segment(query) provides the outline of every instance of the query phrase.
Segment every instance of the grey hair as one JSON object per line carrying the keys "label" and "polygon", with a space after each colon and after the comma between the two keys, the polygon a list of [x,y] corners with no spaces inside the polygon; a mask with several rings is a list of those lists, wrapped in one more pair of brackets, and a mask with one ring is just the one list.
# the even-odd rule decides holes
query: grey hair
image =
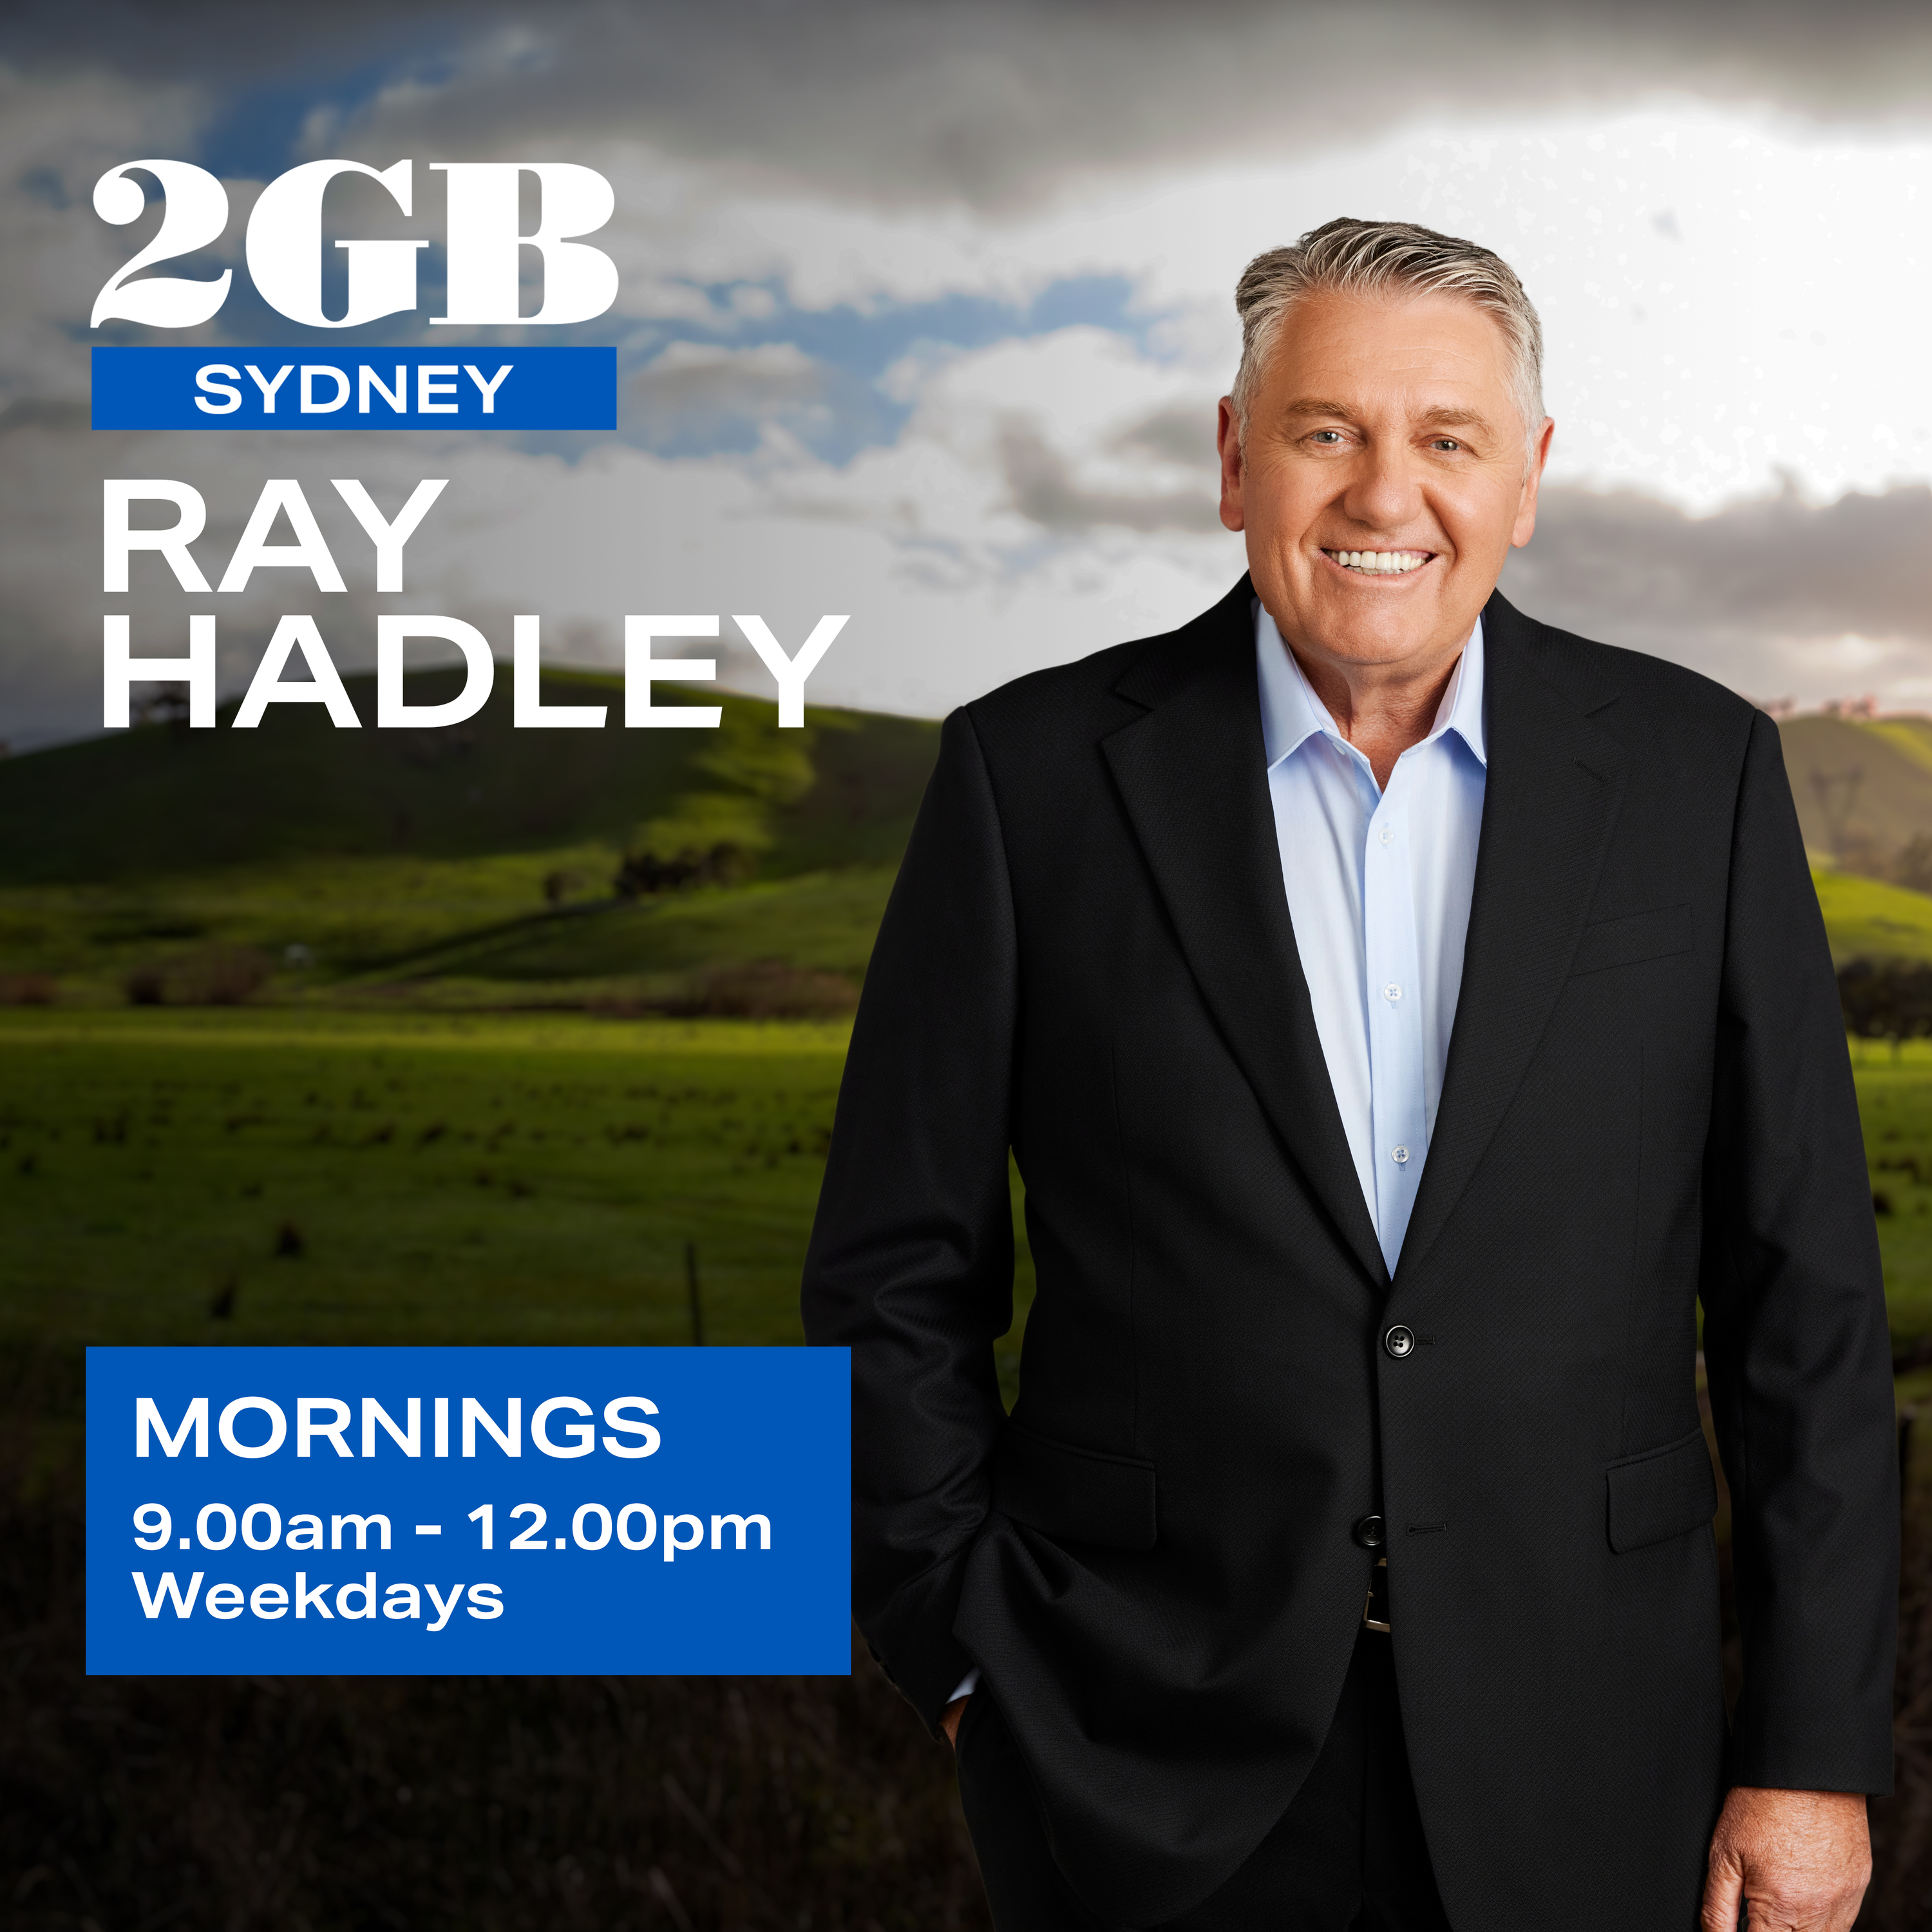
{"label": "grey hair", "polygon": [[1250,405],[1288,311],[1311,296],[1331,293],[1371,298],[1405,292],[1451,295],[1466,299],[1491,316],[1502,332],[1510,352],[1514,394],[1532,452],[1544,418],[1541,383],[1543,342],[1540,318],[1516,274],[1500,256],[1482,246],[1408,223],[1340,218],[1310,230],[1291,245],[1268,250],[1250,262],[1239,279],[1234,299],[1242,325],[1244,348],[1229,398],[1244,438]]}

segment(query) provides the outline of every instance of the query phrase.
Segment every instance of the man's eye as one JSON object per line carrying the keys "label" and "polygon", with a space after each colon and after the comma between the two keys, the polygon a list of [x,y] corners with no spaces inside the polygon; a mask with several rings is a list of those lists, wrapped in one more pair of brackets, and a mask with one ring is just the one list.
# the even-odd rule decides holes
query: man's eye
{"label": "man's eye", "polygon": [[1338,443],[1342,440],[1341,432],[1330,429],[1314,432],[1312,439],[1318,443],[1324,443],[1330,446]]}
{"label": "man's eye", "polygon": [[1432,446],[1438,450],[1448,451],[1456,451],[1462,448],[1458,440],[1448,437],[1440,437],[1433,440]]}

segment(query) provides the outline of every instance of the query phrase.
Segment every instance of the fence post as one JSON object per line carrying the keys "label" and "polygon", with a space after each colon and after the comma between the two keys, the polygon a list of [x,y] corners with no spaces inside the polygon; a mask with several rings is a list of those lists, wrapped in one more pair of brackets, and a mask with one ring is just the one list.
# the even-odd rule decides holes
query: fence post
{"label": "fence post", "polygon": [[696,1246],[694,1242],[687,1241],[684,1248],[693,1346],[705,1346],[705,1340]]}

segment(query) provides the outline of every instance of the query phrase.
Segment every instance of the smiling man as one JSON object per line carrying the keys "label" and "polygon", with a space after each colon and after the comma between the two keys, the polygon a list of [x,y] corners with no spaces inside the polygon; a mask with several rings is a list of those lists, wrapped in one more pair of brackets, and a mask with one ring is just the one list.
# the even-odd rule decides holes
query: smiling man
{"label": "smiling man", "polygon": [[[963,1802],[1000,1932],[1168,1926],[1198,1932],[1715,1928],[1844,1932],[1869,1873],[1864,1794],[1888,1790],[1897,1507],[1887,1329],[1863,1154],[1831,966],[1773,726],[1739,698],[1684,670],[1540,626],[1495,592],[1508,548],[1530,541],[1547,448],[1538,318],[1512,271],[1490,250],[1406,224],[1339,220],[1252,263],[1238,287],[1244,354],[1220,421],[1223,521],[1246,534],[1250,575],[1192,624],[1013,684],[955,714],[867,976],[804,1286],[808,1335],[853,1348],[856,1606],[873,1649],[929,1724],[956,1739]],[[1728,1480],[1744,1676],[1728,1722],[1720,1668],[1714,1478],[1696,1400],[1699,1306],[1713,1414]],[[1010,1150],[1022,1177],[1036,1288],[1012,1416],[1000,1406],[992,1345],[1012,1320]]]}

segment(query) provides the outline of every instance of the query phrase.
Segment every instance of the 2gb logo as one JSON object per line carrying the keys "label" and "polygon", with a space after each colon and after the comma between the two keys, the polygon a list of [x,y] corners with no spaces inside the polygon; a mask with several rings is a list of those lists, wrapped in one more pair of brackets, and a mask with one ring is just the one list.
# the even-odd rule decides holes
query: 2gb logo
{"label": "2gb logo", "polygon": [[[614,191],[602,173],[574,163],[430,163],[447,177],[446,314],[428,318],[432,325],[571,324],[589,320],[608,310],[618,296],[618,271],[608,254],[576,238],[602,228],[614,212]],[[405,218],[413,215],[413,163],[406,158],[381,171],[360,162],[331,158],[303,164],[276,177],[260,194],[248,220],[244,246],[249,274],[262,298],[290,321],[313,328],[348,328],[418,307],[417,260],[426,239],[344,239],[334,244],[348,256],[346,311],[332,317],[322,310],[322,201],[328,184],[342,176],[364,176],[380,184]],[[144,171],[160,184],[165,206],[159,232],[100,289],[90,326],[117,320],[163,328],[189,328],[211,320],[228,299],[234,272],[209,280],[137,274],[215,244],[230,225],[229,195],[219,178],[197,165],[163,158],[125,162],[104,174],[94,187],[93,207],[104,221],[124,226],[141,217],[146,197],[134,174]],[[519,314],[520,250],[535,248],[544,262],[544,300],[534,315]],[[526,172],[538,178],[542,212],[533,232],[520,232],[520,178]]]}

